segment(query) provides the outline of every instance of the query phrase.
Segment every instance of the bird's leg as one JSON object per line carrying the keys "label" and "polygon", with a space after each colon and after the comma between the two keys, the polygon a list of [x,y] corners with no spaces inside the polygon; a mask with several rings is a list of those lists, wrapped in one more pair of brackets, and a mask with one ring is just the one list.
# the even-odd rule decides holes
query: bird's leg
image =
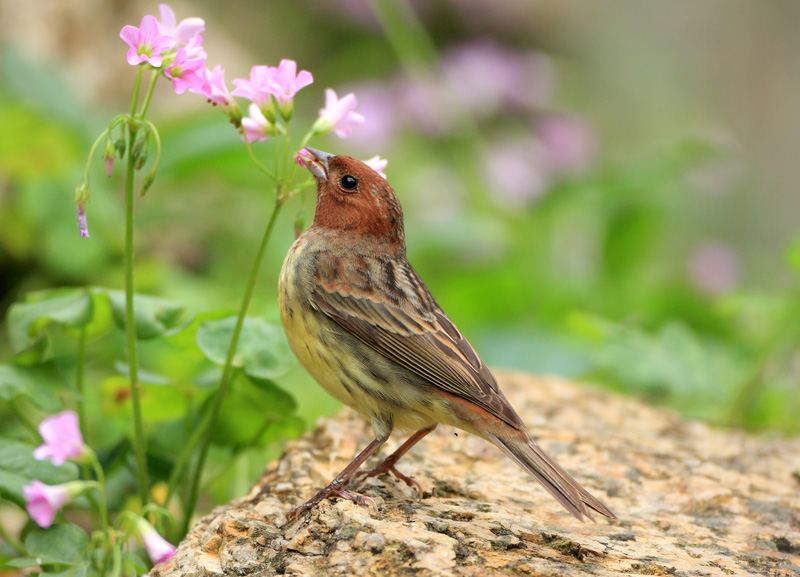
{"label": "bird's leg", "polygon": [[302,505],[288,512],[286,516],[291,519],[311,509],[324,500],[332,497],[336,497],[349,500],[360,505],[365,503],[377,510],[377,506],[372,498],[346,491],[344,487],[353,474],[371,454],[375,452],[389,437],[389,432],[383,436],[375,439],[352,460],[335,478],[328,486],[321,490],[312,498]]}
{"label": "bird's leg", "polygon": [[395,466],[398,460],[419,441],[436,428],[436,424],[419,430],[410,437],[394,452],[376,467],[355,473],[353,477],[354,480],[378,476],[383,474],[390,473],[410,487],[412,487],[417,490],[419,500],[421,500],[423,492],[420,484],[414,479],[400,472]]}

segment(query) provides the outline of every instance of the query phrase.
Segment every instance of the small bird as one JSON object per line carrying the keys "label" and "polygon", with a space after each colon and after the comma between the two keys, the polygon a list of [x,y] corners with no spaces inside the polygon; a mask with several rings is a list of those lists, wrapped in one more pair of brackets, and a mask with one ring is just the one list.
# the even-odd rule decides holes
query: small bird
{"label": "small bird", "polygon": [[[317,186],[316,210],[312,225],[290,248],[280,274],[278,294],[281,320],[291,349],[315,380],[330,394],[359,413],[371,423],[375,437],[330,484],[286,516],[293,518],[332,496],[375,507],[373,499],[347,490],[349,480],[390,473],[422,494],[419,483],[399,471],[395,465],[408,450],[441,423],[465,430],[493,443],[532,476],[577,519],[593,518],[594,511],[614,520],[616,515],[575,481],[531,439],[524,424],[498,386],[496,379],[444,312],[407,259],[402,209],[394,192],[386,180],[363,162],[348,156],[331,154],[306,147],[295,158],[314,175]],[[417,431],[376,468],[357,472],[366,459],[386,441],[394,428]]]}

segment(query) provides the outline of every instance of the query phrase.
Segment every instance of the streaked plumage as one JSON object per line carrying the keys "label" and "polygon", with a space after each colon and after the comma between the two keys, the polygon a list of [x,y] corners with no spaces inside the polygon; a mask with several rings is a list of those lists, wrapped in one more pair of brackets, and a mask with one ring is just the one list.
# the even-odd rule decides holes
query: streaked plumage
{"label": "streaked plumage", "polygon": [[[366,499],[345,491],[343,487],[363,461],[387,439],[393,428],[416,429],[420,432],[374,472],[391,472],[409,484],[415,483],[394,469],[394,463],[407,449],[441,422],[462,429],[491,441],[537,479],[557,499],[579,520],[595,511],[614,519],[614,514],[578,484],[529,437],[522,421],[500,390],[493,375],[443,311],[406,258],[402,210],[389,184],[359,160],[312,150],[299,156],[318,181],[317,208],[312,226],[292,246],[282,268],[279,287],[281,318],[293,353],[325,390],[369,420],[377,437],[331,485],[293,513],[304,511],[326,497],[337,496],[362,502]],[[346,176],[357,182],[355,189],[344,188]]]}

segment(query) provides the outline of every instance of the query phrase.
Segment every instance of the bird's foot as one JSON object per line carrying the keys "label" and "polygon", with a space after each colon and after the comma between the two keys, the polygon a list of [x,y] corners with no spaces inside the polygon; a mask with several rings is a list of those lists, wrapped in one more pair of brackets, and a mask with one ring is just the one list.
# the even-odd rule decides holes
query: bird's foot
{"label": "bird's foot", "polygon": [[423,490],[419,482],[412,478],[402,473],[396,468],[394,463],[387,460],[374,468],[356,472],[352,477],[352,481],[358,482],[366,478],[379,476],[385,474],[390,474],[416,490],[419,502],[422,498],[423,494]]}
{"label": "bird's foot", "polygon": [[334,497],[349,500],[358,505],[368,504],[374,511],[377,511],[377,506],[374,500],[370,497],[354,493],[341,488],[340,484],[332,483],[318,492],[315,496],[305,503],[287,513],[286,517],[293,520],[303,513],[311,509],[324,500]]}

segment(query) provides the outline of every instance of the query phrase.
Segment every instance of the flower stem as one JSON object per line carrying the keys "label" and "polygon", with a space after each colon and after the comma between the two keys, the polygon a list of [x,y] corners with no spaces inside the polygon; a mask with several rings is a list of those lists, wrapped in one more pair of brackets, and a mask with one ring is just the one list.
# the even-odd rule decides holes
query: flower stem
{"label": "flower stem", "polygon": [[267,168],[264,164],[260,162],[253,151],[251,144],[247,138],[246,134],[242,128],[240,131],[244,139],[244,143],[248,152],[248,153],[252,160],[260,170],[274,182],[278,181],[277,180],[274,173]]}
{"label": "flower stem", "polygon": [[84,326],[81,330],[78,344],[76,374],[76,389],[78,394],[77,409],[79,420],[79,427],[83,434],[84,438],[88,438],[88,434],[86,418],[85,398],[84,394],[85,374],[86,342],[86,327]]}
{"label": "flower stem", "polygon": [[147,112],[154,90],[155,85],[157,80],[159,76],[159,70],[153,70],[151,76],[146,95],[139,114],[139,118],[144,118]]}
{"label": "flower stem", "polygon": [[277,189],[275,206],[266,228],[250,274],[230,343],[219,387],[215,396],[207,424],[204,428],[205,434],[200,449],[191,483],[189,496],[185,503],[182,535],[188,533],[191,516],[194,511],[199,495],[200,480],[210,446],[217,420],[226,394],[231,382],[234,371],[233,362],[242,328],[252,297],[257,280],[261,263],[279,213],[286,199],[282,191]]}
{"label": "flower stem", "polygon": [[[144,433],[140,394],[140,385],[138,381],[138,366],[136,332],[134,306],[134,271],[133,267],[134,233],[133,227],[135,158],[132,153],[135,143],[138,126],[131,120],[128,124],[129,137],[125,184],[126,218],[124,259],[125,277],[125,323],[129,372],[134,425],[134,444],[137,466],[138,492],[143,507],[147,502],[147,477],[146,444]],[[138,87],[141,74],[138,74],[135,94],[138,93]]]}
{"label": "flower stem", "polygon": [[92,451],[88,451],[93,469],[97,478],[98,502],[102,526],[105,538],[107,548],[111,547],[109,528],[107,504],[104,472],[96,454]]}

